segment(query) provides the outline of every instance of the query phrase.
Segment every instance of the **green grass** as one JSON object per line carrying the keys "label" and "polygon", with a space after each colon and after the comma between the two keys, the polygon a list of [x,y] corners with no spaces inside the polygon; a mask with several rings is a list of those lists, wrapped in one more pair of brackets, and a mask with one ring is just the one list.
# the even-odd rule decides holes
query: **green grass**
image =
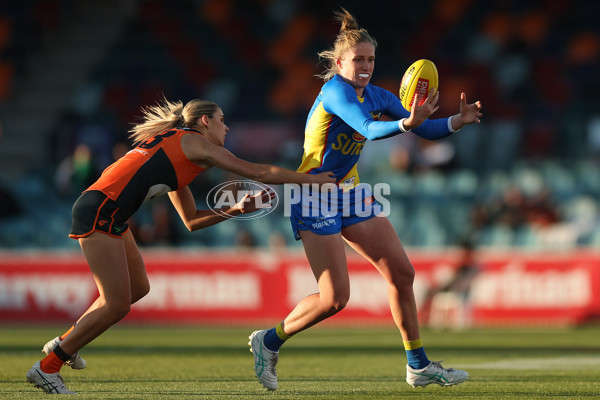
{"label": "green grass", "polygon": [[[468,369],[471,376],[470,381],[455,387],[443,388],[436,385],[413,389],[405,383],[405,356],[399,334],[393,327],[361,328],[316,327],[290,340],[281,351],[278,369],[280,389],[269,393],[256,382],[252,369],[253,360],[246,343],[252,329],[191,327],[156,328],[115,326],[83,350],[82,355],[89,364],[84,371],[74,371],[65,366],[61,372],[69,389],[79,392],[77,398],[92,399],[365,399],[600,399],[600,327],[586,327],[575,329],[485,329],[460,332],[443,332],[423,331],[423,338],[429,357],[435,360],[444,359],[446,366]],[[35,327],[16,328],[0,327],[0,399],[46,399],[48,395],[27,383],[24,376],[33,363],[41,358],[40,348],[48,340],[62,332],[61,328]]]}

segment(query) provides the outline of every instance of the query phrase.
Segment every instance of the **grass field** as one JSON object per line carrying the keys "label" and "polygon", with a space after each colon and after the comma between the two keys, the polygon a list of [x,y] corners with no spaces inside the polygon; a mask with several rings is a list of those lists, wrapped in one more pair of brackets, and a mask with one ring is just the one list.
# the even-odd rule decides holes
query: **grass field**
{"label": "grass field", "polygon": [[[355,328],[316,327],[293,338],[282,349],[278,366],[279,391],[269,393],[256,382],[252,369],[253,359],[247,345],[247,336],[253,329],[192,327],[159,328],[130,326],[115,326],[81,352],[89,365],[84,371],[75,371],[65,367],[61,372],[69,389],[79,392],[77,398],[90,399],[411,399],[600,399],[600,326],[574,329],[486,329],[461,332],[443,332],[423,331],[423,337],[429,357],[434,360],[445,359],[445,365],[469,370],[471,377],[469,381],[459,386],[444,388],[435,385],[413,389],[405,383],[405,356],[399,335],[393,327]],[[60,328],[36,327],[18,328],[0,327],[0,399],[30,399],[47,398],[47,394],[27,383],[24,375],[34,362],[41,359],[41,345],[61,332]]]}

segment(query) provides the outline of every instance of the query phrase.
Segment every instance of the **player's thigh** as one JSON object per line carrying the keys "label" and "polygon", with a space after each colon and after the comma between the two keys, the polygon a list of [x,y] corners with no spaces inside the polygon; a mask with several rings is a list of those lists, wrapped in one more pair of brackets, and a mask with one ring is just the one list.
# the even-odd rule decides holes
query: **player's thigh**
{"label": "player's thigh", "polygon": [[332,294],[334,297],[338,295],[349,297],[349,278],[344,243],[340,234],[320,235],[307,230],[299,232],[306,254],[307,258],[318,284],[321,295],[325,295]]}
{"label": "player's thigh", "polygon": [[377,216],[342,229],[342,236],[351,247],[376,267],[381,274],[390,282],[397,282],[400,280],[412,280],[414,276],[414,269],[395,230],[389,221],[386,216]]}
{"label": "player's thigh", "polygon": [[107,304],[113,302],[120,303],[130,301],[130,286],[129,273],[127,265],[127,258],[124,244],[122,238],[113,237],[102,233],[94,232],[88,236],[78,239],[99,290],[100,297],[104,299]]}
{"label": "player's thigh", "polygon": [[125,247],[131,288],[132,303],[133,303],[145,296],[149,292],[150,286],[149,281],[145,267],[145,264],[141,253],[130,230],[127,230],[123,236],[123,242]]}

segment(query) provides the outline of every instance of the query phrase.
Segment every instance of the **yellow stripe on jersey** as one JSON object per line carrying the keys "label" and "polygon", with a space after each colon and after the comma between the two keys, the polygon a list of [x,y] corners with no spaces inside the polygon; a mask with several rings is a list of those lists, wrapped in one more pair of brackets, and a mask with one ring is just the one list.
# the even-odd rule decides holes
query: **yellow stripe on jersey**
{"label": "yellow stripe on jersey", "polygon": [[321,102],[313,112],[310,119],[307,123],[305,132],[304,151],[302,162],[297,171],[298,172],[305,173],[314,168],[322,166],[324,151],[325,153],[328,128],[333,116],[325,111]]}
{"label": "yellow stripe on jersey", "polygon": [[352,168],[339,182],[339,188],[343,189],[345,191],[352,189],[360,183],[360,181],[357,169],[357,164],[355,164]]}

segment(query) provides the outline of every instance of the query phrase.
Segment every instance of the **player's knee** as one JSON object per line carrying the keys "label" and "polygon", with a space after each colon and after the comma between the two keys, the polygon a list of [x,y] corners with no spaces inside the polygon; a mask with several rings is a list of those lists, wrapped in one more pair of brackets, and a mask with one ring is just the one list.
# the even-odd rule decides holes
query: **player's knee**
{"label": "player's knee", "polygon": [[135,287],[132,287],[131,300],[131,304],[133,304],[138,301],[144,297],[149,293],[150,289],[150,285],[148,280],[144,281],[146,282],[137,283]]}
{"label": "player's knee", "polygon": [[126,316],[129,312],[131,307],[131,303],[126,301],[115,301],[107,304],[106,305],[110,315],[111,319],[116,322],[120,320]]}
{"label": "player's knee", "polygon": [[326,313],[330,315],[334,315],[345,308],[349,300],[349,292],[342,293],[336,293],[336,295],[329,299],[324,302],[323,307]]}
{"label": "player's knee", "polygon": [[391,280],[390,284],[398,288],[406,287],[408,286],[412,287],[415,277],[415,271],[413,265],[409,265],[404,267],[395,269],[390,267],[391,275]]}
{"label": "player's knee", "polygon": [[334,314],[341,311],[342,310],[346,307],[348,300],[349,299],[340,299],[332,304],[332,306],[330,310]]}

